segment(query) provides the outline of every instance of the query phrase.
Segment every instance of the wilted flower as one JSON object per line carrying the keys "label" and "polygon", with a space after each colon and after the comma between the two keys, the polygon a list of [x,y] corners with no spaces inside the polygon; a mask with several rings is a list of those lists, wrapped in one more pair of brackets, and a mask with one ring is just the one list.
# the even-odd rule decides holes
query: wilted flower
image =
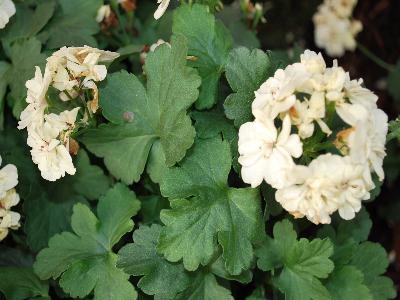
{"label": "wilted flower", "polygon": [[[54,53],[47,60],[45,71],[43,77],[39,67],[36,67],[35,77],[27,81],[26,86],[28,90],[26,99],[28,106],[20,115],[19,129],[28,128],[28,138],[27,142],[31,149],[32,160],[38,167],[41,172],[42,177],[50,181],[54,181],[68,174],[73,175],[75,171],[70,153],[70,139],[73,132],[80,107],[78,106],[70,110],[65,110],[59,114],[47,113],[48,105],[46,97],[50,87],[60,91],[59,101],[70,101],[80,97],[86,104],[84,116],[95,113],[98,109],[98,90],[96,82],[104,80],[107,74],[106,67],[99,63],[111,61],[119,56],[119,54],[86,46],[82,47],[64,47]],[[84,92],[90,90],[88,100]],[[78,145],[74,144],[74,149],[78,149]],[[75,104],[80,105],[80,101]]]}

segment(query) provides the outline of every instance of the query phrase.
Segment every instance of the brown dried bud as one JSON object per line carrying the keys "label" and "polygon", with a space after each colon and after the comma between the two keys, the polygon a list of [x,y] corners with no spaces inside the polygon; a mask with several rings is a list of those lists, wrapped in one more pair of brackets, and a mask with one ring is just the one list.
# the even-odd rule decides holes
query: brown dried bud
{"label": "brown dried bud", "polygon": [[70,137],[69,140],[69,153],[72,155],[77,155],[78,152],[80,148],[79,143],[77,141]]}

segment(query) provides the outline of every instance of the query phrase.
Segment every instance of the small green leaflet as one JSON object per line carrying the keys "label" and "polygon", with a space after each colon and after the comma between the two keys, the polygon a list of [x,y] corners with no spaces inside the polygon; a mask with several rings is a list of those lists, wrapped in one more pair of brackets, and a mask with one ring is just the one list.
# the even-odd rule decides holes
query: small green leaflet
{"label": "small green leaflet", "polygon": [[226,69],[226,77],[233,91],[226,99],[224,105],[226,116],[230,119],[234,120],[234,124],[238,127],[242,124],[252,119],[251,110],[251,105],[255,97],[254,93],[267,78],[272,75],[272,67],[269,56],[261,50],[256,49],[251,51],[248,49],[240,46],[239,48],[232,50],[227,60]]}
{"label": "small green leaflet", "polygon": [[356,268],[352,266],[341,266],[339,267],[335,267],[335,269],[330,275],[325,285],[329,292],[332,300],[353,299],[373,300],[367,287],[363,284],[364,278],[363,273]]}
{"label": "small green leaflet", "polygon": [[146,226],[142,226],[133,233],[133,243],[125,245],[118,253],[119,258],[116,267],[123,268],[126,273],[136,276],[145,275],[138,281],[138,286],[144,292],[149,295],[154,295],[154,299],[172,299],[180,292],[186,289],[190,282],[189,274],[185,270],[182,264],[168,262],[161,256],[156,253],[156,248],[158,240],[162,227],[155,224],[150,227]]}
{"label": "small green leaflet", "polygon": [[128,280],[129,276],[116,267],[117,255],[112,252],[112,248],[124,234],[132,230],[133,224],[131,217],[137,213],[140,207],[140,203],[136,198],[135,194],[122,184],[116,184],[99,201],[97,207],[97,218],[88,207],[82,204],[76,204],[73,209],[73,214],[71,220],[71,226],[74,233],[66,232],[56,235],[49,240],[49,247],[40,252],[34,265],[35,272],[42,279],[56,278],[60,277],[60,285],[64,291],[74,297],[85,297],[94,289],[94,300],[101,300],[117,299],[126,300],[136,299],[137,293]]}
{"label": "small green leaflet", "polygon": [[220,77],[222,75],[228,54],[232,47],[233,42],[230,33],[220,21],[216,21],[214,15],[209,12],[207,6],[197,4],[192,5],[182,5],[174,12],[173,31],[174,34],[180,34],[186,37],[188,41],[189,49],[188,55],[196,57],[191,65],[199,70],[199,73],[202,78],[202,84],[198,101],[196,103],[196,109],[203,109],[210,108],[216,103]]}
{"label": "small green leaflet", "polygon": [[387,254],[384,248],[380,244],[369,242],[368,241],[359,245],[359,247],[355,250],[350,264],[354,266],[364,274],[364,283],[368,288],[372,295],[372,299],[377,300],[392,299],[396,297],[396,292],[394,288],[392,280],[387,277],[380,276],[385,273],[389,263]]}
{"label": "small green leaflet", "polygon": [[49,290],[48,282],[40,280],[34,273],[32,268],[28,267],[0,267],[0,291],[5,295],[7,300],[18,300],[29,299],[37,297],[41,297],[41,299],[51,299],[48,294],[48,288]]}
{"label": "small green leaflet", "polygon": [[372,223],[367,212],[364,208],[357,214],[355,219],[348,221],[338,219],[336,226],[326,225],[318,232],[318,236],[323,237],[328,237],[334,243],[334,252],[331,258],[335,264],[335,269],[325,281],[325,284],[331,294],[331,299],[369,299],[373,300],[390,299],[394,298],[396,294],[393,287],[393,283],[389,278],[382,276],[388,266],[388,258],[385,250],[378,243],[364,242],[367,240]]}
{"label": "small green leaflet", "polygon": [[[198,96],[198,88],[200,84],[200,79],[195,70],[186,66],[187,47],[184,37],[172,37],[171,48],[167,45],[159,46],[154,53],[150,53],[146,59],[145,70],[147,77],[147,91],[135,76],[124,71],[109,76],[106,86],[100,90],[100,105],[103,110],[103,115],[112,123],[102,125],[95,129],[89,130],[81,139],[88,149],[96,155],[104,158],[106,166],[115,177],[129,184],[140,179],[153,143],[159,141],[161,145],[161,154],[165,155],[164,165],[171,166],[182,159],[194,141],[195,131],[186,110],[194,103]],[[130,117],[126,119],[127,113]]]}
{"label": "small green leaflet", "polygon": [[98,0],[58,0],[59,7],[57,7],[55,15],[39,36],[41,40],[45,42],[48,48],[53,49],[60,48],[64,46],[82,46],[86,45],[95,46],[98,44],[93,36],[99,31],[99,25],[95,20],[97,12],[104,1]]}
{"label": "small green leaflet", "polygon": [[397,139],[399,142],[400,140],[400,118],[398,117],[397,119],[389,122],[389,133],[387,136],[387,142],[392,141],[390,140]]}
{"label": "small green leaflet", "polygon": [[[294,300],[305,300],[312,299],[317,300],[326,299],[330,299],[329,291],[322,284],[320,279],[327,278],[334,268],[334,264],[329,258],[333,252],[333,246],[329,239],[313,239],[312,241],[302,238],[297,241],[297,235],[292,225],[288,220],[284,220],[275,224],[273,231],[274,238],[267,237],[266,241],[263,244],[256,252],[258,259],[257,266],[264,271],[270,271],[274,270],[273,283],[281,292],[285,294],[285,299]],[[281,273],[276,271],[281,269]]]}
{"label": "small green leaflet", "polygon": [[169,261],[176,262],[182,259],[186,269],[190,271],[196,270],[200,264],[205,265],[209,263],[218,244],[222,247],[226,268],[230,274],[237,275],[249,268],[253,257],[253,248],[252,243],[256,241],[263,229],[261,215],[259,191],[255,189],[245,188],[240,189],[230,188],[227,184],[228,175],[231,169],[231,155],[228,143],[218,138],[203,140],[197,140],[194,147],[179,166],[167,170],[161,183],[161,193],[170,199],[172,209],[161,211],[161,220],[166,226],[161,235],[159,241],[158,249]]}

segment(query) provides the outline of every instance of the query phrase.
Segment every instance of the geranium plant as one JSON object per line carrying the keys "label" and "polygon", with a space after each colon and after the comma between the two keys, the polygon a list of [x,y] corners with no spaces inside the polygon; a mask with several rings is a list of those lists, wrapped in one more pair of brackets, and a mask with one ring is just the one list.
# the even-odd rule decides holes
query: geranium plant
{"label": "geranium plant", "polygon": [[[395,155],[400,137],[399,122],[394,112],[379,108],[381,102],[369,75],[355,71],[358,66],[328,57],[357,55],[377,63],[388,78],[388,92],[398,100],[399,68],[382,60],[357,41],[363,26],[353,15],[358,1],[327,1],[305,5],[311,12],[304,15],[304,28],[315,23],[311,41],[291,35],[286,47],[267,49],[259,39],[269,25],[268,13],[278,13],[273,6],[249,1],[192,0],[188,1],[83,0],[0,0],[0,82],[0,225],[0,292],[8,299],[197,299],[314,299],[394,299],[396,291],[391,272],[397,253],[386,240],[377,238],[378,222],[391,222],[383,196],[398,179],[400,165]],[[297,38],[295,46],[289,40]]]}

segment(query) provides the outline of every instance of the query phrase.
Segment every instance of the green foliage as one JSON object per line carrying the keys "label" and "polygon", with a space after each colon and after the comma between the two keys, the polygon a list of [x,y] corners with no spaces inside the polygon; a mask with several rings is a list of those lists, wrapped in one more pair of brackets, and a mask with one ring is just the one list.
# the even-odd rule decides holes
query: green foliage
{"label": "green foliage", "polygon": [[18,300],[29,299],[37,297],[41,297],[41,299],[51,299],[48,294],[49,287],[47,282],[40,280],[33,272],[32,268],[26,267],[0,267],[0,291],[5,295],[7,300]]}
{"label": "green foliage", "polygon": [[45,54],[41,53],[41,42],[34,37],[31,38],[19,40],[12,44],[10,48],[10,56],[12,67],[9,73],[8,81],[10,86],[11,91],[10,95],[11,99],[11,104],[13,108],[13,113],[16,118],[19,118],[20,113],[26,107],[25,99],[26,95],[25,82],[34,77],[35,70],[35,66],[43,67],[46,58]]}
{"label": "green foliage", "polygon": [[[193,143],[195,132],[190,120],[186,113],[187,108],[197,99],[200,81],[195,71],[186,66],[186,43],[182,37],[174,37],[171,44],[171,48],[166,45],[160,47],[146,59],[145,71],[148,79],[147,84],[147,92],[135,76],[124,72],[118,73],[111,77],[103,91],[103,97],[100,103],[103,108],[103,114],[111,123],[88,131],[81,139],[92,153],[105,158],[105,164],[113,175],[127,183],[138,181],[144,169],[151,147],[155,141],[159,140],[165,159],[159,163],[169,166],[173,165],[184,157],[186,151]],[[124,120],[124,113],[133,113],[132,123]]]}
{"label": "green foliage", "polygon": [[230,274],[237,275],[249,268],[253,257],[253,243],[257,240],[262,229],[259,194],[257,189],[241,189],[231,188],[226,184],[231,167],[231,156],[228,143],[221,141],[220,137],[207,140],[198,140],[194,148],[179,167],[172,168],[167,171],[161,186],[162,195],[170,199],[172,209],[161,211],[161,220],[166,226],[160,237],[158,249],[169,261],[175,262],[183,259],[184,268],[192,271],[197,269],[200,264],[205,265],[209,263],[218,244],[222,247],[226,267]]}
{"label": "green foliage", "polygon": [[118,252],[119,258],[117,265],[118,267],[123,268],[126,273],[136,276],[145,275],[138,281],[138,286],[144,292],[149,295],[154,295],[156,299],[172,299],[180,292],[186,289],[190,282],[190,278],[188,274],[185,270],[182,264],[171,263],[167,261],[156,252],[156,248],[158,240],[162,227],[158,225],[153,225],[150,227],[142,226],[134,232],[133,237],[134,243],[126,245]]}
{"label": "green foliage", "polygon": [[242,47],[238,48],[233,50],[229,55],[226,66],[226,77],[233,91],[233,93],[227,97],[224,104],[226,116],[230,119],[234,120],[235,126],[239,127],[242,124],[252,119],[251,114],[251,104],[255,98],[254,93],[267,78],[272,75],[272,70],[270,60],[267,54],[258,49],[252,50]]}
{"label": "green foliage", "polygon": [[192,6],[186,5],[181,6],[174,14],[173,33],[184,35],[188,41],[189,49],[188,54],[194,56],[192,66],[198,69],[199,73],[202,78],[202,84],[198,101],[196,103],[196,108],[200,109],[211,108],[216,102],[219,83],[220,78],[223,72],[228,54],[232,47],[232,38],[229,32],[208,10],[206,6],[196,4]]}
{"label": "green foliage", "polygon": [[[367,212],[368,204],[349,222],[332,215],[332,223],[317,228],[304,219],[290,218],[275,199],[275,190],[264,183],[258,188],[250,188],[241,180],[238,159],[238,129],[244,123],[252,120],[251,105],[255,97],[254,93],[275,71],[299,60],[302,47],[310,47],[310,21],[318,2],[275,1],[272,8],[264,2],[267,24],[256,24],[253,7],[248,1],[228,1],[210,0],[170,1],[170,8],[159,21],[152,18],[158,1],[74,0],[14,0],[17,12],[0,32],[0,154],[4,165],[15,164],[19,172],[16,189],[22,201],[12,209],[21,214],[21,229],[11,231],[0,246],[0,299],[102,299],[223,300],[244,299],[337,300],[348,299],[383,300],[396,298],[395,285],[385,272],[389,267],[388,253],[380,244],[367,241],[373,224]],[[80,143],[77,155],[71,155],[77,173],[54,182],[45,181],[33,161],[27,142],[26,130],[16,130],[19,115],[26,105],[26,81],[34,77],[36,65],[43,71],[46,58],[61,47],[85,45],[119,52],[121,57],[106,65],[108,75],[103,81],[95,81],[99,91],[99,110],[79,122],[71,136]],[[376,187],[371,193],[371,199],[376,198],[382,190],[392,194],[398,181],[400,122],[398,118],[389,123],[385,164],[386,183],[373,179]],[[399,99],[399,61],[387,78],[387,91],[393,98],[382,97],[386,108],[390,110],[390,101]],[[73,101],[60,102],[57,88],[51,87],[46,96],[49,112],[59,113],[78,105]],[[381,218],[394,221],[400,207],[384,200],[378,207]],[[100,23],[96,21],[98,8],[109,4],[113,12]],[[148,49],[159,39],[164,39],[168,43]],[[375,82],[366,73],[365,83]],[[0,191],[4,179],[0,171]],[[87,96],[94,96],[93,91],[87,91]],[[126,7],[135,2],[137,7]]]}
{"label": "green foliage", "polygon": [[59,48],[65,46],[82,46],[86,45],[95,46],[98,44],[92,35],[96,34],[99,30],[99,26],[95,19],[98,10],[102,4],[102,0],[87,0],[83,1],[79,0],[58,0],[58,6],[54,17],[45,29],[40,35],[40,39],[45,42],[47,46],[51,49]]}
{"label": "green foliage", "polygon": [[132,216],[136,214],[140,207],[140,203],[136,198],[135,194],[122,184],[117,184],[100,199],[97,208],[97,218],[88,207],[82,204],[76,204],[73,209],[73,214],[71,220],[71,226],[74,233],[66,232],[56,235],[49,240],[49,247],[40,252],[34,265],[35,271],[41,279],[60,278],[60,287],[73,297],[86,297],[94,288],[95,299],[132,299],[136,298],[135,290],[128,280],[129,276],[115,266],[117,257],[112,251],[112,247],[117,243],[124,234],[132,230],[133,226]]}
{"label": "green foliage", "polygon": [[310,241],[304,238],[297,240],[297,235],[288,219],[275,224],[273,231],[274,238],[267,237],[265,241],[256,253],[258,257],[257,265],[262,271],[281,270],[280,275],[279,273],[273,277],[273,283],[281,292],[285,294],[286,299],[329,299],[329,292],[323,285],[320,280],[327,277],[332,271],[334,267],[333,261],[329,259],[333,252],[333,246],[329,239],[314,239]]}

